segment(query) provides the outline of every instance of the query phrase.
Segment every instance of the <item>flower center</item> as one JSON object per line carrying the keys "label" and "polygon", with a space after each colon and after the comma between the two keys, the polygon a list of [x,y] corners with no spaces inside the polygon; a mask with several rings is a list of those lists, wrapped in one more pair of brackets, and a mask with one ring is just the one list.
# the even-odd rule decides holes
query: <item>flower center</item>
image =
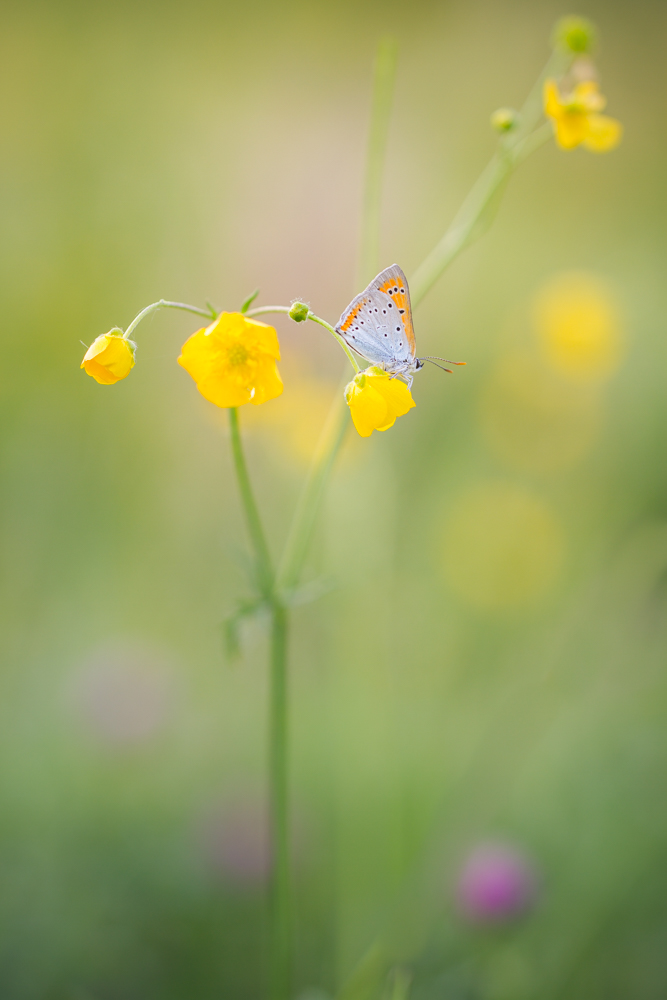
{"label": "flower center", "polygon": [[243,344],[237,343],[230,347],[227,352],[227,359],[229,364],[233,366],[237,366],[245,364],[248,360],[249,354],[248,350]]}

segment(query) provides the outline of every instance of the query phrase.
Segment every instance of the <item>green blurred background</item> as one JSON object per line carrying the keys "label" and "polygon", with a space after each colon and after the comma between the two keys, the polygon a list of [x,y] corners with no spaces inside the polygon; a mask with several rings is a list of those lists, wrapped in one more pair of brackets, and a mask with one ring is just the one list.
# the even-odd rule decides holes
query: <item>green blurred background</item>
{"label": "green blurred background", "polygon": [[[247,589],[246,547],[224,420],[174,362],[182,342],[196,327],[185,314],[160,314],[138,329],[138,364],[126,382],[103,388],[79,370],[82,345],[161,296],[233,309],[258,285],[263,303],[301,297],[334,322],[353,293],[373,55],[379,36],[398,35],[400,56],[385,183],[382,258],[412,272],[432,246],[495,147],[488,116],[499,105],[519,105],[547,58],[551,24],[566,11],[554,0],[325,3],[4,2],[0,40],[3,572],[0,695],[0,994],[10,1000],[250,1000],[261,995],[264,946],[265,638],[261,623],[246,628],[242,663],[230,666],[223,657],[220,622]],[[324,598],[297,611],[292,644],[293,797],[298,937],[295,997],[332,996],[364,957],[410,970],[413,1000],[657,1000],[667,995],[667,634],[666,159],[666,9],[660,2],[591,2],[581,11],[600,25],[602,89],[626,130],[621,147],[604,157],[545,146],[513,177],[491,232],[457,261],[415,314],[420,351],[467,360],[452,378],[427,369],[415,381],[416,408],[387,433],[349,441],[330,488],[308,574],[334,583]],[[252,413],[244,412],[250,459],[274,548],[278,548],[344,360],[326,333],[279,320],[286,394]],[[456,877],[468,852],[488,840],[522,851],[539,873],[539,895],[523,917],[492,926],[468,920],[456,904]],[[595,290],[619,345],[611,362],[581,372],[558,366],[540,339],[539,303],[575,282]]]}

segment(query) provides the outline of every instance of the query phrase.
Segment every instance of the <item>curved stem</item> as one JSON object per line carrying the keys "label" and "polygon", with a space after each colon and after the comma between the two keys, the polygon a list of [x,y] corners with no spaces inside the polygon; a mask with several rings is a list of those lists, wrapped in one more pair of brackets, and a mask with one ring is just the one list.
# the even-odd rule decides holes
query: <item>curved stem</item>
{"label": "curved stem", "polygon": [[[356,373],[359,373],[360,368],[356,361],[352,352],[342,337],[338,334],[333,326],[326,321],[316,315],[309,310],[307,319],[321,326],[329,331],[343,349],[347,356]],[[289,314],[292,307],[280,306],[265,306],[250,310],[245,314],[250,317],[273,312],[278,313]]]}
{"label": "curved stem", "polygon": [[308,319],[318,324],[328,330],[338,342],[346,354],[356,373],[359,373],[360,368],[352,352],[344,340],[329,323],[309,311]]}
{"label": "curved stem", "polygon": [[177,309],[200,315],[212,321],[217,318],[217,314],[211,309],[205,310],[198,307],[183,303],[164,300],[160,300],[147,306],[138,314],[124,333],[124,339],[128,339],[133,331],[146,316],[161,308],[170,308]]}
{"label": "curved stem", "polygon": [[274,577],[270,554],[250,481],[241,440],[237,408],[229,408],[229,415],[232,447],[235,469],[248,530],[255,553],[257,577],[262,597],[272,601]]}
{"label": "curved stem", "polygon": [[245,314],[248,317],[252,317],[263,314],[270,313],[278,313],[289,314],[291,307],[274,305],[270,305],[266,306],[262,306],[247,310]]}

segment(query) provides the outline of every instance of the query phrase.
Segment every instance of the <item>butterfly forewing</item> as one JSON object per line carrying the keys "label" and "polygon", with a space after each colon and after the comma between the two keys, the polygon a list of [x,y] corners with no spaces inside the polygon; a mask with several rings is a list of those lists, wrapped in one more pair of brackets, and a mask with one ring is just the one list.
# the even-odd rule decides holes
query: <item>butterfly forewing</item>
{"label": "butterfly forewing", "polygon": [[395,264],[380,273],[360,295],[356,296],[343,314],[336,329],[352,349],[372,363],[382,365],[388,371],[415,360],[415,340],[412,323],[408,285],[402,270]]}

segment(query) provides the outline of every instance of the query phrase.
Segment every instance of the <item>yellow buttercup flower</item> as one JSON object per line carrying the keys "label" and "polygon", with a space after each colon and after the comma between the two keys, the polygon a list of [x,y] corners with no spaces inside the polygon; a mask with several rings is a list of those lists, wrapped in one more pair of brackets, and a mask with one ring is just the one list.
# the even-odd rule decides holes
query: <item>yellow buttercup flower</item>
{"label": "yellow buttercup flower", "polygon": [[605,108],[606,100],[600,93],[596,81],[589,80],[577,84],[571,94],[562,96],[554,79],[547,79],[544,86],[544,107],[545,115],[552,119],[557,144],[563,149],[570,149],[583,145],[590,150],[598,153],[609,151],[619,144],[622,134],[622,125],[617,120],[599,113]]}
{"label": "yellow buttercup flower", "polygon": [[80,366],[100,384],[113,384],[127,376],[135,363],[134,356],[137,345],[133,342],[123,338],[121,331],[112,330],[108,333],[98,337],[88,349]]}
{"label": "yellow buttercup flower", "polygon": [[223,312],[210,326],[193,334],[184,344],[178,362],[193,377],[201,394],[208,400],[220,407],[237,407],[250,402],[257,405],[279,396],[283,390],[283,384],[276,367],[280,352],[277,334],[273,327],[249,318],[238,312]]}
{"label": "yellow buttercup flower", "polygon": [[373,430],[384,431],[393,425],[397,417],[404,415],[415,405],[408,387],[397,378],[393,378],[379,367],[370,367],[364,371],[358,373],[345,389],[345,398],[350,408],[352,419],[357,430],[362,437],[370,436]]}

